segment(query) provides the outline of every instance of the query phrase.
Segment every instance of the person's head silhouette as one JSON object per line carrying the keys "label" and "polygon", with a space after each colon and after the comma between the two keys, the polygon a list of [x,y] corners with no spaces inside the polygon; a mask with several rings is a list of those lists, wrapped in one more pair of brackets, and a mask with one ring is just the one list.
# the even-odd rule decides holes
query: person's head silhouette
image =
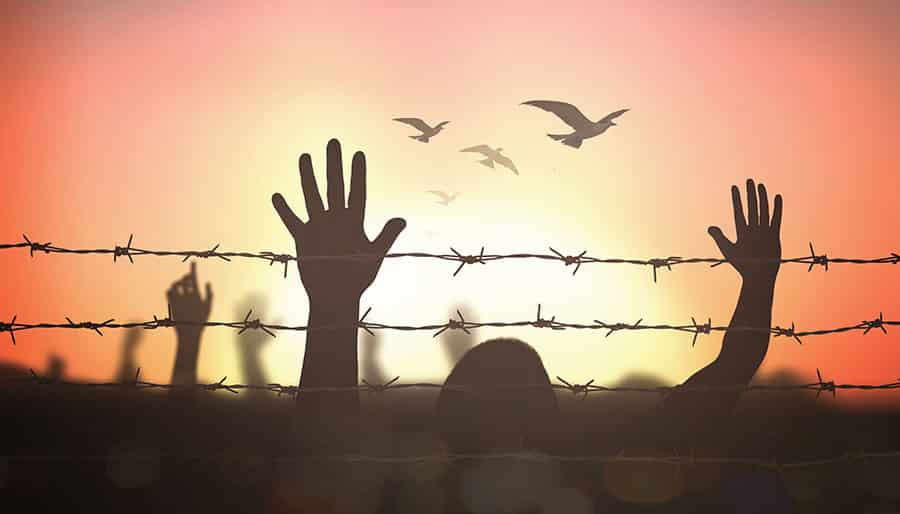
{"label": "person's head silhouette", "polygon": [[[552,442],[550,434],[559,409],[548,375],[538,354],[531,346],[519,340],[502,338],[486,341],[465,353],[450,373],[437,402],[438,422],[442,436],[450,451],[454,453],[531,450],[548,450]],[[456,388],[472,389],[476,391],[461,391]]]}

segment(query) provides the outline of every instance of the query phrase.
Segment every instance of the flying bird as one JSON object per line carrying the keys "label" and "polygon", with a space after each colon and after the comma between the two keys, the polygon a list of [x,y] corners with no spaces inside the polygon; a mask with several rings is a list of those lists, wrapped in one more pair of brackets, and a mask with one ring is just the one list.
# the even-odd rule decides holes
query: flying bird
{"label": "flying bird", "polygon": [[501,154],[503,150],[502,148],[493,149],[487,145],[479,145],[466,148],[461,150],[461,152],[472,152],[479,153],[487,158],[478,162],[488,167],[494,168],[494,163],[497,163],[511,170],[514,174],[518,175],[519,174],[514,164],[511,159]]}
{"label": "flying bird", "polygon": [[395,118],[392,120],[409,125],[419,130],[421,134],[412,136],[408,136],[415,140],[425,143],[429,142],[430,138],[433,137],[443,130],[444,126],[450,122],[448,121],[444,121],[439,123],[433,127],[429,126],[426,122],[418,118]]}
{"label": "flying bird", "polygon": [[550,138],[574,148],[579,148],[584,140],[600,135],[612,126],[617,125],[614,120],[631,109],[623,109],[612,112],[596,122],[590,120],[575,106],[564,102],[544,100],[533,100],[522,103],[553,113],[575,130],[569,134],[547,134]]}
{"label": "flying bird", "polygon": [[445,206],[449,206],[449,204],[459,196],[459,193],[454,193],[451,195],[443,191],[434,190],[426,191],[441,198],[441,200],[435,202]]}

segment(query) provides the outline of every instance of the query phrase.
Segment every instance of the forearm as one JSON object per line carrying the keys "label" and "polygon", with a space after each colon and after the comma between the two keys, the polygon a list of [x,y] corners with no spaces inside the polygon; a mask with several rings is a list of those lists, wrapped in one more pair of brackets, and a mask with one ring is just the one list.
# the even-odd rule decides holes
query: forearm
{"label": "forearm", "polygon": [[179,385],[191,385],[196,384],[197,376],[197,366],[199,351],[200,337],[200,333],[178,334],[176,355],[172,375],[172,383]]}
{"label": "forearm", "polygon": [[318,398],[328,398],[327,403],[332,406],[338,405],[340,410],[352,409],[357,412],[359,407],[358,392],[354,390],[340,393],[303,393],[304,388],[356,387],[358,379],[357,340],[357,325],[359,313],[359,298],[349,298],[327,302],[311,300],[306,345],[300,381],[301,392],[298,396],[298,406],[306,404],[322,407],[325,402],[313,401]]}
{"label": "forearm", "polygon": [[774,277],[759,280],[747,279],[743,281],[738,301],[729,328],[723,339],[722,348],[719,355],[713,364],[721,370],[713,375],[719,377],[720,385],[733,384],[745,385],[750,382],[763,360],[768,350],[770,335],[769,331],[755,330],[748,331],[740,329],[748,327],[760,329],[767,329],[771,326],[775,281]]}

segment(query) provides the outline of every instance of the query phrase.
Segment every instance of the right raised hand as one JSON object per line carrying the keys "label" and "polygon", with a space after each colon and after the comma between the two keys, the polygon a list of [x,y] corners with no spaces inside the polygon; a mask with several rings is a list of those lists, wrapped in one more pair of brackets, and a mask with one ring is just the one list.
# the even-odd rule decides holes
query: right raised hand
{"label": "right raised hand", "polygon": [[740,274],[744,280],[774,280],[779,270],[781,255],[780,232],[782,216],[782,199],[780,195],[775,196],[771,219],[769,215],[769,207],[767,191],[763,184],[755,185],[753,179],[748,179],[746,184],[747,204],[747,214],[745,218],[739,187],[732,186],[731,191],[736,233],[736,242],[729,241],[718,226],[711,226],[708,231],[725,258]]}
{"label": "right raised hand", "polygon": [[323,302],[327,305],[357,300],[373,281],[387,252],[406,225],[402,218],[394,218],[387,222],[380,235],[370,242],[363,229],[366,199],[366,161],[363,152],[357,152],[353,155],[349,201],[345,203],[341,146],[335,138],[327,145],[327,187],[328,211],[324,208],[314,175],[310,154],[303,153],[299,161],[300,178],[309,220],[302,222],[278,192],[272,196],[272,204],[294,240],[298,257],[341,256],[364,255],[368,258],[350,260],[342,259],[300,260],[298,264],[301,279],[312,302]]}

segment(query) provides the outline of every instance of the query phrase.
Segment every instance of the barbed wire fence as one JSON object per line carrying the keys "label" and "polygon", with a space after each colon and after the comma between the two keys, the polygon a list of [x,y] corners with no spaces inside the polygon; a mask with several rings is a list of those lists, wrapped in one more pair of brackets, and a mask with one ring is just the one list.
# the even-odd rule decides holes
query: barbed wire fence
{"label": "barbed wire fence", "polygon": [[555,316],[548,318],[543,317],[539,303],[535,319],[528,320],[506,321],[470,321],[457,309],[457,319],[451,318],[444,322],[413,325],[380,323],[366,320],[373,308],[368,308],[360,319],[353,324],[316,326],[267,323],[258,318],[252,318],[252,308],[242,321],[195,321],[174,319],[170,306],[167,318],[160,318],[154,314],[150,320],[119,323],[113,317],[102,321],[75,321],[65,316],[66,323],[39,322],[27,323],[19,321],[15,314],[9,322],[0,322],[0,333],[9,332],[13,345],[17,344],[16,332],[39,330],[82,330],[93,331],[102,337],[104,329],[125,329],[138,328],[148,330],[179,327],[214,327],[235,329],[241,334],[249,330],[261,330],[273,338],[278,331],[306,332],[355,328],[364,330],[372,336],[376,330],[387,330],[407,332],[418,331],[433,332],[434,338],[449,330],[459,330],[470,334],[470,329],[487,328],[522,328],[526,327],[555,330],[597,330],[606,332],[605,338],[619,331],[667,331],[691,334],[693,347],[700,335],[716,332],[742,332],[763,333],[786,338],[802,344],[803,338],[855,332],[865,335],[875,329],[887,334],[887,327],[900,325],[900,320],[885,319],[882,311],[872,319],[846,325],[820,329],[798,330],[793,322],[787,327],[780,326],[766,327],[714,325],[709,317],[706,322],[700,323],[692,316],[690,324],[658,324],[644,323],[643,318],[633,323],[617,322],[607,322],[596,319],[591,323],[575,323],[558,321]]}
{"label": "barbed wire fence", "polygon": [[[207,250],[155,250],[135,247],[133,234],[125,246],[115,245],[108,248],[71,248],[33,241],[23,234],[23,242],[0,244],[0,250],[27,249],[32,259],[36,254],[112,255],[114,263],[124,257],[133,264],[134,258],[143,256],[217,259],[230,263],[235,259],[259,260],[283,266],[285,278],[290,262],[311,260],[431,259],[458,263],[452,276],[457,276],[468,265],[523,259],[554,261],[573,267],[574,276],[584,264],[620,264],[651,268],[654,282],[658,281],[658,270],[689,264],[708,264],[713,268],[729,261],[721,258],[668,256],[660,258],[634,259],[590,256],[585,251],[575,254],[565,254],[550,246],[550,253],[524,253],[490,254],[482,247],[478,254],[464,254],[451,247],[451,253],[406,252],[383,255],[298,256],[268,251],[220,251],[218,243]],[[853,332],[865,335],[875,329],[887,334],[887,327],[900,325],[900,320],[885,319],[882,312],[875,318],[841,326],[810,330],[798,330],[795,325],[767,327],[734,327],[714,325],[709,317],[704,323],[661,324],[615,322],[571,323],[543,317],[539,304],[536,317],[530,320],[477,322],[466,320],[461,312],[445,322],[416,325],[390,324],[366,321],[371,308],[352,326],[372,334],[377,330],[430,331],[436,337],[449,330],[468,332],[472,329],[491,327],[498,328],[529,327],[554,330],[602,330],[606,337],[620,331],[671,331],[691,334],[693,347],[700,335],[729,331],[764,333],[802,343],[803,338]],[[84,389],[106,389],[127,391],[172,390],[225,391],[236,394],[242,391],[256,390],[294,397],[303,394],[346,392],[380,393],[414,389],[446,390],[474,394],[513,390],[546,389],[546,384],[496,384],[492,386],[467,387],[427,382],[400,382],[399,376],[379,385],[364,380],[354,387],[303,387],[273,383],[262,385],[227,383],[227,376],[216,382],[189,384],[169,384],[142,380],[138,369],[133,381],[123,382],[74,382],[40,375],[32,369],[29,376],[3,380],[3,384],[26,384]],[[783,471],[792,468],[900,458],[900,452],[852,452],[829,458],[789,462],[749,457],[697,457],[692,455],[650,456],[625,456],[624,451],[616,455],[571,456],[535,454],[449,454],[409,456],[343,455],[324,456],[327,460],[392,464],[437,461],[508,459],[605,463],[649,463],[685,466],[708,464],[735,464]],[[797,384],[756,384],[714,387],[708,386],[609,387],[594,384],[594,379],[582,384],[556,376],[558,382],[549,384],[553,390],[568,392],[581,399],[600,393],[642,393],[662,395],[678,392],[815,392],[817,398],[823,392],[835,395],[838,390],[883,391],[900,389],[900,381],[878,384],[839,383],[824,379],[817,368],[817,381]],[[239,331],[260,330],[273,337],[280,331],[332,330],[349,326],[308,327],[266,323],[252,316],[252,310],[240,321],[191,321],[173,319],[170,307],[167,317],[138,322],[118,323],[112,318],[101,322],[85,321],[76,322],[66,316],[66,323],[22,323],[14,315],[10,322],[0,322],[0,332],[8,332],[15,346],[17,332],[36,330],[89,330],[102,336],[104,329],[140,328],[150,330],[183,326],[223,327]],[[881,257],[869,258],[830,257],[816,252],[811,242],[808,256],[778,259],[750,259],[746,261],[805,265],[810,273],[816,266],[827,270],[834,264],[869,265],[900,264],[900,254],[893,252]],[[20,456],[3,457],[7,459],[40,460],[143,458],[139,456]],[[172,455],[179,459],[232,458],[243,459],[247,456],[196,456]],[[285,462],[297,459],[273,458]]]}
{"label": "barbed wire fence", "polygon": [[[234,259],[262,260],[272,265],[278,263],[283,265],[286,278],[289,263],[296,261],[329,260],[375,260],[384,258],[391,259],[428,259],[448,261],[459,263],[452,276],[458,275],[466,265],[481,264],[504,260],[520,260],[524,259],[558,261],[567,266],[574,266],[573,275],[577,273],[583,264],[618,264],[648,267],[652,268],[653,280],[657,282],[657,271],[662,268],[669,270],[674,266],[692,264],[708,264],[713,267],[729,262],[724,258],[670,256],[657,258],[637,259],[590,256],[586,250],[576,254],[565,254],[549,246],[550,253],[530,253],[486,254],[484,245],[478,254],[464,254],[451,247],[449,253],[406,252],[381,255],[369,254],[300,256],[269,251],[219,251],[219,243],[206,250],[162,250],[133,247],[134,237],[132,233],[125,246],[115,245],[105,248],[71,248],[33,241],[24,234],[22,242],[0,244],[0,250],[27,249],[32,258],[36,253],[53,254],[96,255],[112,255],[115,263],[121,256],[133,264],[137,256],[178,257],[185,261],[191,258],[213,258],[228,262]],[[740,262],[778,262],[782,264],[806,264],[811,272],[816,265],[827,271],[830,264],[880,265],[900,263],[900,254],[893,252],[881,257],[865,258],[830,257],[826,254],[818,254],[809,242],[810,255],[776,260],[766,259],[739,259]]]}
{"label": "barbed wire fence", "polygon": [[158,454],[82,455],[24,455],[0,456],[1,459],[28,461],[144,461],[163,459],[171,459],[179,461],[265,461],[282,464],[287,464],[311,461],[334,461],[348,463],[386,464],[391,465],[400,464],[445,463],[460,461],[494,461],[511,460],[525,462],[554,462],[612,464],[663,464],[681,468],[702,465],[738,465],[778,471],[783,471],[795,468],[803,468],[860,462],[867,463],[872,461],[900,459],[900,452],[884,452],[858,451],[848,452],[832,457],[802,460],[780,460],[776,458],[738,457],[718,457],[674,454],[662,456],[630,455],[624,450],[615,455],[559,455],[521,452],[513,453],[440,453],[406,456],[387,456],[348,454],[332,455],[314,454],[295,457],[276,457],[269,455],[232,455],[220,454],[210,455]]}
{"label": "barbed wire fence", "polygon": [[[399,375],[383,384],[371,383],[364,379],[359,385],[348,387],[301,387],[271,383],[263,385],[232,383],[226,383],[227,376],[216,382],[189,384],[178,384],[160,383],[142,380],[138,369],[133,380],[124,382],[81,382],[69,381],[43,376],[30,369],[30,376],[7,379],[0,382],[7,384],[33,384],[85,389],[141,390],[212,391],[226,391],[237,394],[241,391],[259,390],[295,397],[300,394],[343,392],[384,393],[382,392],[416,389],[427,389],[475,394],[521,390],[543,391],[547,389],[547,384],[504,384],[484,385],[476,387],[423,382],[401,383]],[[829,392],[834,396],[838,390],[879,391],[900,389],[900,377],[894,382],[879,384],[861,384],[839,383],[824,379],[817,368],[817,382],[795,384],[759,384],[720,386],[679,385],[646,387],[626,386],[607,386],[595,385],[593,379],[583,384],[568,381],[560,376],[556,377],[559,383],[550,383],[552,390],[567,391],[582,399],[593,393],[631,393],[666,394],[674,392],[781,392],[816,391],[816,398],[823,392]]]}

